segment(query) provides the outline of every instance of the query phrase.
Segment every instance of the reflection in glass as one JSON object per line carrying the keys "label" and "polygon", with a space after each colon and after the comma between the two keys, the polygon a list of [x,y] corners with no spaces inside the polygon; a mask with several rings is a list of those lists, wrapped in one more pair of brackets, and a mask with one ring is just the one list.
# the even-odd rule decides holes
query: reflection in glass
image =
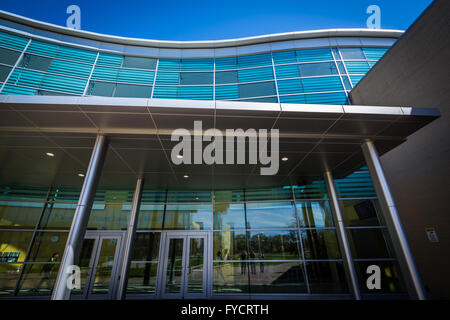
{"label": "reflection in glass", "polygon": [[111,239],[105,238],[101,242],[101,250],[98,259],[92,290],[92,294],[105,294],[109,292],[110,285],[112,272],[116,250],[118,240],[115,238]]}
{"label": "reflection in glass", "polygon": [[21,264],[0,264],[0,296],[9,296],[13,294],[18,278],[20,272]]}
{"label": "reflection in glass", "polygon": [[212,225],[212,206],[209,204],[176,204],[172,205],[167,205],[164,220],[164,230],[206,230],[211,229]]}
{"label": "reflection in glass", "polygon": [[22,281],[20,288],[19,295],[51,295],[54,283],[56,279],[59,267],[59,263],[48,263],[46,264],[31,264],[25,265]]}
{"label": "reflection in glass", "polygon": [[307,271],[311,293],[344,293],[348,292],[348,288],[346,282],[343,264],[342,262],[325,261],[323,262],[307,262]]}
{"label": "reflection in glass", "polygon": [[77,289],[72,289],[71,294],[75,295],[84,293],[85,288],[87,284],[87,282],[89,275],[92,271],[92,266],[90,265],[94,246],[96,240],[87,238],[83,240],[82,248],[80,254],[79,266],[81,273],[81,288]]}
{"label": "reflection in glass", "polygon": [[217,230],[236,229],[245,228],[245,217],[244,204],[240,203],[215,203],[214,208],[214,229]]}
{"label": "reflection in glass", "polygon": [[160,204],[159,205],[147,204],[141,204],[138,220],[137,229],[140,230],[161,230],[162,228],[164,213],[164,205]]}
{"label": "reflection in glass", "polygon": [[12,231],[0,231],[0,262],[5,263],[10,263],[23,262],[25,258],[28,247],[32,236],[32,232]]}
{"label": "reflection in glass", "polygon": [[244,231],[223,231],[221,232],[214,232],[213,240],[214,254],[214,260],[240,260],[242,254],[247,255],[246,234]]}
{"label": "reflection in glass", "polygon": [[266,228],[270,229],[277,228],[293,228],[297,227],[295,212],[295,209],[292,202],[269,202],[265,203],[247,203],[247,229],[254,228]]}
{"label": "reflection in glass", "polygon": [[68,236],[68,232],[37,232],[29,257],[28,262],[51,262],[54,256],[59,255],[59,260],[61,259],[65,249],[66,241]]}
{"label": "reflection in glass", "polygon": [[242,273],[242,263],[238,262],[218,262],[213,264],[213,293],[247,293],[249,289],[249,279],[247,273]]}
{"label": "reflection in glass", "polygon": [[128,277],[127,294],[154,294],[156,289],[156,283],[157,271],[158,263],[139,263],[131,262]]}
{"label": "reflection in glass", "polygon": [[188,284],[187,289],[188,293],[199,293],[203,292],[203,285],[204,263],[204,238],[191,238],[189,246],[189,262],[187,274],[188,280]]}
{"label": "reflection in glass", "polygon": [[341,200],[340,205],[342,209],[342,214],[345,226],[373,226],[384,225],[379,205],[378,200],[370,199],[366,199],[364,200]]}
{"label": "reflection in glass", "polygon": [[297,209],[300,227],[334,227],[334,225],[330,208],[328,201],[297,201]]}
{"label": "reflection in glass", "polygon": [[347,229],[347,235],[353,258],[389,258],[393,257],[393,252],[390,245],[389,236],[386,229],[382,228],[359,228],[357,229]]}
{"label": "reflection in glass", "polygon": [[180,293],[181,291],[182,272],[183,264],[183,245],[184,239],[172,238],[169,242],[169,249],[167,265],[166,276],[166,280],[165,293]]}
{"label": "reflection in glass", "polygon": [[265,262],[263,266],[262,263],[249,262],[257,267],[253,269],[251,266],[250,269],[250,289],[251,293],[307,293],[307,288],[305,282],[304,268],[302,263],[294,262]]}
{"label": "reflection in glass", "polygon": [[[359,286],[362,293],[402,293],[406,292],[406,291],[397,263],[394,261],[381,261],[362,261],[354,262],[355,267],[359,282]],[[381,288],[376,290],[369,290],[366,283],[368,277],[367,268],[371,265],[375,265],[379,267],[381,272]]]}
{"label": "reflection in glass", "polygon": [[135,241],[133,247],[133,251],[131,257],[131,261],[153,261],[158,260],[160,242],[160,238],[161,234],[157,232],[138,232],[135,237]]}
{"label": "reflection in glass", "polygon": [[340,254],[336,232],[334,229],[311,229],[309,230],[302,230],[301,233],[303,243],[305,259],[340,259]]}
{"label": "reflection in glass", "polygon": [[249,233],[249,246],[250,250],[249,255],[249,259],[266,260],[296,260],[300,259],[300,244],[298,240],[298,230],[290,230],[288,231],[253,231]]}
{"label": "reflection in glass", "polygon": [[34,229],[38,219],[41,214],[42,210],[44,204],[35,202],[3,202],[0,206],[0,228],[7,229]]}
{"label": "reflection in glass", "polygon": [[95,203],[93,209],[91,213],[88,225],[88,229],[93,230],[122,230],[127,228],[129,217],[129,210],[124,210],[122,203],[106,203],[103,210],[95,210]]}

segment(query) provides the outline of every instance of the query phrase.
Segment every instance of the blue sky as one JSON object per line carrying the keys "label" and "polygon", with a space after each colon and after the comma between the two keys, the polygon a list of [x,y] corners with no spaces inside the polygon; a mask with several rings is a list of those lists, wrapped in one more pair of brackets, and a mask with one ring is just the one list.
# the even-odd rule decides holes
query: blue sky
{"label": "blue sky", "polygon": [[81,7],[81,29],[100,33],[130,37],[164,40],[212,40],[251,36],[273,33],[332,28],[365,28],[368,15],[365,9],[370,5],[375,4],[381,7],[381,28],[406,30],[422,12],[431,4],[432,0],[309,0],[269,0],[250,1],[242,0],[173,1],[167,0],[68,0],[1,0],[0,9],[43,21],[65,26],[67,17],[66,8],[73,3]]}

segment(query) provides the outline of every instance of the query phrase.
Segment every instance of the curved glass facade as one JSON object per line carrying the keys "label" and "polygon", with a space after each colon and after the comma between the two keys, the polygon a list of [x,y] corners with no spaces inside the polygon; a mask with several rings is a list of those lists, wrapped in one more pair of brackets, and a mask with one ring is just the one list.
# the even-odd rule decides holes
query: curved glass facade
{"label": "curved glass facade", "polygon": [[285,50],[234,56],[203,58],[169,58],[146,56],[135,56],[83,49],[24,37],[5,32],[0,32],[0,72],[1,94],[50,95],[70,95],[203,100],[228,100],[241,101],[322,104],[348,104],[348,93],[383,55],[389,47],[369,47],[359,46],[343,47],[333,46],[317,48],[296,48]]}

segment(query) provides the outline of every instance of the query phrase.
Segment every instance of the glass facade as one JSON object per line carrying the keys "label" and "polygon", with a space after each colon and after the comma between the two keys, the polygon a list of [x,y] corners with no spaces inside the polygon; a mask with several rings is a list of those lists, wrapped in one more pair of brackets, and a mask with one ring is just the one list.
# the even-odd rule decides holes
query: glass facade
{"label": "glass facade", "polygon": [[348,104],[348,93],[383,55],[389,48],[361,47],[330,47],[277,51],[256,54],[211,58],[176,58],[138,57],[77,48],[23,37],[0,31],[0,72],[1,94],[50,95],[70,95],[151,98],[208,100],[229,100],[267,102],[322,104]]}
{"label": "glass facade", "polygon": [[[162,243],[166,232],[180,231],[205,232],[211,235],[211,256],[206,258],[211,268],[212,295],[258,294],[350,294],[333,217],[323,181],[317,181],[309,185],[270,189],[199,191],[172,191],[144,190],[128,278],[127,294],[131,297],[138,295],[156,296],[164,255]],[[54,189],[46,190],[3,187],[0,196],[0,247],[1,251],[0,276],[0,296],[49,296],[55,280],[61,256],[64,250],[79,191]],[[362,293],[369,293],[365,285],[365,271],[370,264],[381,265],[382,273],[383,293],[401,293],[405,291],[390,241],[367,169],[363,168],[343,179],[335,180],[345,225]],[[87,231],[126,231],[133,191],[98,190]],[[87,268],[90,257],[85,262]]]}

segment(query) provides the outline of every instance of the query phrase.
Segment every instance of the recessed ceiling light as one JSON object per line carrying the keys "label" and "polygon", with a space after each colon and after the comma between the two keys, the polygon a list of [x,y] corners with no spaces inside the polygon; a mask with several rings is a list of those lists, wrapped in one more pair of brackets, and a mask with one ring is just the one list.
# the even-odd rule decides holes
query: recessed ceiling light
{"label": "recessed ceiling light", "polygon": [[288,157],[282,157],[281,160],[283,161],[287,161],[288,159]]}
{"label": "recessed ceiling light", "polygon": [[78,173],[79,178],[80,177],[84,177],[84,174],[82,173]]}
{"label": "recessed ceiling light", "polygon": [[53,153],[47,152],[46,155],[50,157],[54,157],[55,155]]}
{"label": "recessed ceiling light", "polygon": [[183,157],[183,156],[179,154],[176,156],[178,159],[182,159]]}
{"label": "recessed ceiling light", "polygon": [[182,177],[186,178],[189,178],[189,175],[186,174]]}

